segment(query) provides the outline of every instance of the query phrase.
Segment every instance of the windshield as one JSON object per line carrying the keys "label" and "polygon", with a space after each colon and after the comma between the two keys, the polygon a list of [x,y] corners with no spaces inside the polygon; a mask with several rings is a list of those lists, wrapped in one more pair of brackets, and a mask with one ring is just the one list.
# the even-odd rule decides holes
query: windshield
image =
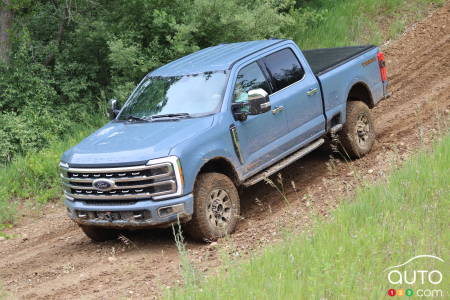
{"label": "windshield", "polygon": [[145,119],[157,115],[187,114],[194,117],[214,113],[218,108],[221,103],[226,84],[227,76],[226,72],[222,71],[220,72],[211,72],[192,75],[188,75],[169,77],[147,77],[141,83],[125,104],[118,118],[120,120],[126,120],[130,118],[140,118]]}

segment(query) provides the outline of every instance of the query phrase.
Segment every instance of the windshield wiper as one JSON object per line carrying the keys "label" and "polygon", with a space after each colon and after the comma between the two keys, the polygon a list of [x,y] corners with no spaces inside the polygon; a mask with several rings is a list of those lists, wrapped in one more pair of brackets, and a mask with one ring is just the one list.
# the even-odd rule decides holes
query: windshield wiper
{"label": "windshield wiper", "polygon": [[163,121],[168,121],[166,120],[175,121],[179,120],[182,118],[190,118],[190,114],[188,113],[172,113],[170,114],[165,114],[155,115],[148,117],[140,117],[132,115],[127,116],[127,117],[123,119],[129,121],[127,122],[137,121],[142,122]]}
{"label": "windshield wiper", "polygon": [[189,118],[190,116],[190,114],[188,113],[168,113],[170,114],[166,114],[154,115],[150,117],[151,120],[155,119],[166,118],[174,118],[178,119],[183,118]]}
{"label": "windshield wiper", "polygon": [[151,120],[144,118],[131,115],[128,116],[124,119],[130,122],[133,121],[149,122]]}

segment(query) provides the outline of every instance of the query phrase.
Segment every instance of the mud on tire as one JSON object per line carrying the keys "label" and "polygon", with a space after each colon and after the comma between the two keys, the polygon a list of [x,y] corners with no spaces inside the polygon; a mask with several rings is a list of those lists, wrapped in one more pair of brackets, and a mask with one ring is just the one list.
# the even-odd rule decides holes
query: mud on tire
{"label": "mud on tire", "polygon": [[240,202],[237,190],[233,182],[225,175],[218,173],[203,173],[198,176],[194,190],[194,213],[191,221],[185,225],[186,232],[194,239],[198,241],[211,241],[232,233],[235,229],[239,219],[240,209]]}
{"label": "mud on tire", "polygon": [[359,158],[369,153],[375,141],[375,130],[373,121],[369,107],[363,101],[349,101],[347,105],[347,119],[340,134],[340,141],[343,155],[348,156],[351,158]]}

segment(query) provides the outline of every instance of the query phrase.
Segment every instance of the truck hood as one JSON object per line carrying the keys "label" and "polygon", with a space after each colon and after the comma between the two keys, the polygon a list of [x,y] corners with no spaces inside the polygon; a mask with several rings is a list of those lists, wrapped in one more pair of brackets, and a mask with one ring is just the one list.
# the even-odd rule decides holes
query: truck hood
{"label": "truck hood", "polygon": [[188,139],[195,137],[211,127],[213,120],[213,116],[209,116],[200,118],[184,119],[173,121],[137,122],[111,122],[98,130],[74,147],[64,153],[61,160],[75,167],[104,166],[121,166],[145,163],[148,160],[167,156],[172,148],[176,145]]}

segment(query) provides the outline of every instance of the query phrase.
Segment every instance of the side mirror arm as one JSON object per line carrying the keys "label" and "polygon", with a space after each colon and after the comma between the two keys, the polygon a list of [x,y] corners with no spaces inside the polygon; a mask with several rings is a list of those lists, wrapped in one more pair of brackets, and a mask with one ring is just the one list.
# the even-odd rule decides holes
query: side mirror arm
{"label": "side mirror arm", "polygon": [[117,106],[118,101],[115,99],[111,99],[109,102],[108,114],[110,119],[112,120],[116,118],[116,117],[120,111]]}
{"label": "side mirror arm", "polygon": [[231,106],[234,118],[239,121],[244,121],[247,119],[248,115],[248,113],[247,112],[243,112],[242,110],[247,104],[248,106],[248,102],[235,102],[237,103],[232,103],[232,106]]}

